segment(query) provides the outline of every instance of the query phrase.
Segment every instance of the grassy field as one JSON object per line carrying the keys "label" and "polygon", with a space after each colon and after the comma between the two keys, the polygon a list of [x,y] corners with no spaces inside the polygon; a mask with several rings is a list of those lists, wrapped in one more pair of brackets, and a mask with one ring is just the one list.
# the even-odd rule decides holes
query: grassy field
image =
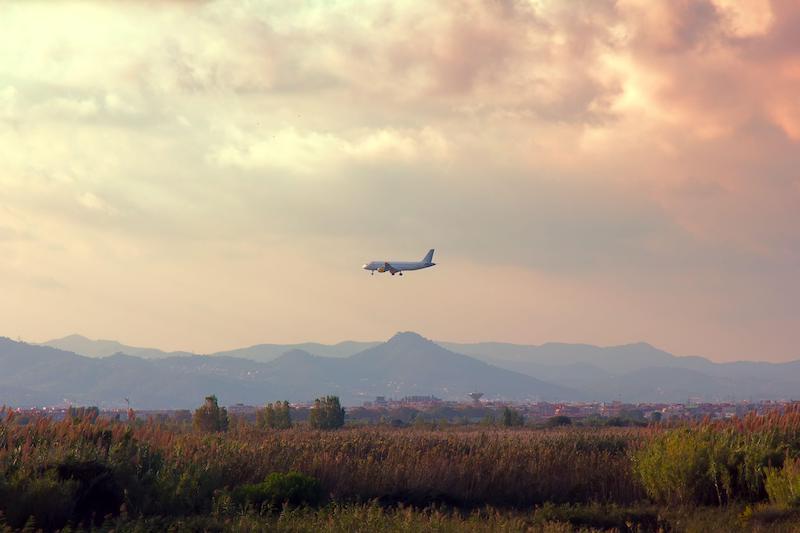
{"label": "grassy field", "polygon": [[699,423],[678,427],[617,428],[511,429],[475,427],[432,430],[362,427],[319,432],[302,427],[285,430],[262,430],[246,424],[233,424],[227,432],[201,433],[185,425],[99,421],[91,417],[57,422],[42,418],[20,425],[8,411],[0,414],[0,529],[39,528],[46,530],[94,527],[115,531],[191,530],[372,531],[570,531],[574,529],[634,531],[800,531],[800,409],[721,423]]}

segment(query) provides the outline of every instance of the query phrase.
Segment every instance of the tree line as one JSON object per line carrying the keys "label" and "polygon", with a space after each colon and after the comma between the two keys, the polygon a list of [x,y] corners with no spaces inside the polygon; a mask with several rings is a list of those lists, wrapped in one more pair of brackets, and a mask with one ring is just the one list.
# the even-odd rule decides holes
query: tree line
{"label": "tree line", "polygon": [[[345,425],[345,412],[337,396],[326,396],[315,400],[310,412],[308,421],[310,426],[315,429],[328,430],[339,428]],[[230,423],[226,407],[220,407],[216,396],[212,395],[205,398],[205,403],[194,411],[192,420],[194,429],[205,432],[226,432]],[[259,409],[256,414],[257,426],[264,429],[289,429],[293,425],[290,405],[287,401],[268,403],[263,409]]]}

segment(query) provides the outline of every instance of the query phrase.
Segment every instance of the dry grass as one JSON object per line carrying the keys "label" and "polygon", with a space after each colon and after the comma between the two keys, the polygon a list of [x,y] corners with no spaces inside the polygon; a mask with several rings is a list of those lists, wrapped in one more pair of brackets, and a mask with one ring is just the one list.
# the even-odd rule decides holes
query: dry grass
{"label": "dry grass", "polygon": [[[9,412],[0,410],[0,506],[10,524],[19,526],[26,517],[12,513],[40,501],[52,502],[45,519],[52,525],[79,512],[68,503],[80,500],[83,480],[63,477],[63,465],[90,465],[114,482],[109,490],[117,490],[133,520],[146,520],[150,517],[210,516],[219,498],[240,485],[260,482],[271,472],[298,471],[318,479],[328,499],[340,505],[355,505],[353,513],[371,512],[363,505],[378,501],[382,506],[407,505],[423,508],[436,505],[465,510],[490,507],[523,510],[544,504],[614,505],[629,506],[648,498],[670,504],[671,495],[679,493],[678,504],[766,500],[763,482],[767,468],[780,468],[775,459],[800,455],[800,409],[793,407],[785,412],[721,422],[704,421],[677,428],[570,428],[547,430],[482,428],[478,427],[439,430],[376,428],[352,428],[326,432],[300,428],[279,431],[263,430],[247,424],[235,424],[227,433],[211,434],[198,433],[185,426],[137,422],[131,424],[90,419],[55,422],[42,418],[25,425],[16,424]],[[653,484],[669,474],[671,486]],[[698,466],[686,469],[687,456]],[[453,515],[448,525],[463,519]],[[680,475],[669,472],[673,465]],[[395,515],[385,519],[397,523]]]}

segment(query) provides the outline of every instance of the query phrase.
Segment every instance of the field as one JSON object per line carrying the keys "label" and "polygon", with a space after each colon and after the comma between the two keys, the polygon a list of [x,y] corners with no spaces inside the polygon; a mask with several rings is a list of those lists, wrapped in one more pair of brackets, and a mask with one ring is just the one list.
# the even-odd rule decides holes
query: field
{"label": "field", "polygon": [[199,432],[186,424],[104,421],[88,416],[56,422],[44,418],[18,423],[10,412],[0,412],[0,529],[81,529],[93,526],[101,530],[132,531],[168,530],[403,531],[570,531],[574,529],[633,531],[707,531],[711,530],[800,531],[800,410],[793,408],[782,413],[715,423],[695,423],[678,427],[519,429],[456,427],[430,430],[416,428],[362,427],[320,431],[301,426],[284,430],[265,430],[237,422],[224,432]]}

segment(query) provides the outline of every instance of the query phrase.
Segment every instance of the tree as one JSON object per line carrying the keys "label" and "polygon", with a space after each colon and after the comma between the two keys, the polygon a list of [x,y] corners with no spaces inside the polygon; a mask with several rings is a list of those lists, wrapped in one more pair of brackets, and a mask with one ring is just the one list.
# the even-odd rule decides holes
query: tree
{"label": "tree", "polygon": [[208,432],[222,432],[227,430],[229,422],[228,418],[227,409],[218,407],[218,400],[214,394],[205,398],[205,403],[194,412],[193,421],[193,427],[201,431]]}
{"label": "tree", "polygon": [[77,422],[85,420],[94,421],[99,417],[99,409],[97,406],[81,407],[72,407],[72,405],[69,409],[69,416],[73,421]]}
{"label": "tree", "polygon": [[318,429],[335,429],[343,426],[345,418],[345,411],[341,406],[338,396],[327,396],[325,397],[316,399],[309,415],[309,422],[312,427]]}
{"label": "tree", "polygon": [[524,423],[524,418],[521,413],[509,407],[505,407],[503,413],[503,425],[507,427],[521,427]]}
{"label": "tree", "polygon": [[270,403],[265,406],[265,408],[257,412],[257,423],[260,428],[269,429],[288,429],[292,427],[291,413],[288,401],[278,402],[274,404]]}
{"label": "tree", "polygon": [[550,428],[555,427],[567,426],[572,424],[572,420],[570,417],[563,415],[559,415],[550,418],[546,421],[545,426]]}

